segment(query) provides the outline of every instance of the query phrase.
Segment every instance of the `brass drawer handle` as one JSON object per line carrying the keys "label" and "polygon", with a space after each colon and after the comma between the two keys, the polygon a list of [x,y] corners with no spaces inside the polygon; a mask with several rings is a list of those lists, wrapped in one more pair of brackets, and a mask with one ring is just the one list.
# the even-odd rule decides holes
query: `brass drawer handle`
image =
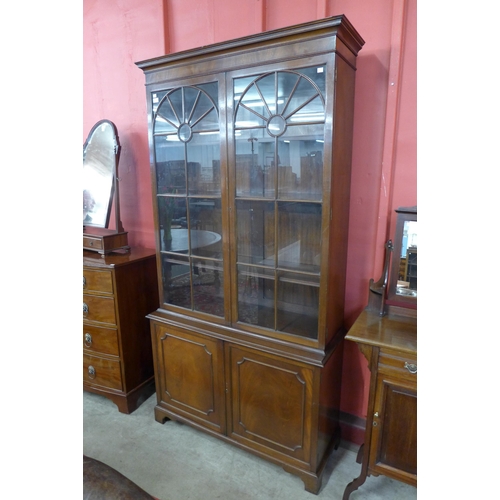
{"label": "brass drawer handle", "polygon": [[94,367],[90,365],[88,368],[89,379],[90,378],[95,380],[96,372]]}
{"label": "brass drawer handle", "polygon": [[83,303],[83,313],[86,317],[87,316],[89,312],[89,308],[87,304],[85,303]]}
{"label": "brass drawer handle", "polygon": [[92,338],[91,334],[87,333],[86,332],[84,339],[85,337],[85,346],[87,347],[91,347],[92,343]]}
{"label": "brass drawer handle", "polygon": [[417,366],[418,365],[406,362],[405,361],[404,367],[412,374],[416,374],[417,372]]}

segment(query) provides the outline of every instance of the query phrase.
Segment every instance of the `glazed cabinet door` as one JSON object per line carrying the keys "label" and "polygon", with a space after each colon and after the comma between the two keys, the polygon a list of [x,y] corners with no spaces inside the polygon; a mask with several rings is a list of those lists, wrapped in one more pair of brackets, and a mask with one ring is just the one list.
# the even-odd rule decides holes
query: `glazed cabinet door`
{"label": "glazed cabinet door", "polygon": [[370,449],[370,468],[373,472],[377,472],[413,485],[417,484],[417,388],[416,359],[407,359],[381,354],[376,388],[373,421],[373,431]]}
{"label": "glazed cabinet door", "polygon": [[220,107],[219,84],[217,80],[203,80],[173,83],[152,92],[150,96],[150,106],[152,114],[152,136],[155,161],[155,183],[157,226],[157,245],[160,257],[161,302],[169,307],[179,308],[185,314],[210,314],[212,321],[223,321],[225,314],[223,247],[224,238],[223,221],[226,209],[222,191],[221,160]]}
{"label": "glazed cabinet door", "polygon": [[285,336],[296,340],[317,341],[320,328],[320,285],[322,252],[328,240],[324,215],[329,212],[325,169],[330,162],[329,143],[330,130],[327,124],[326,101],[326,79],[333,66],[310,59],[283,64],[280,69],[266,67],[254,68],[252,74],[237,71],[229,75],[227,87],[231,90],[234,109],[228,129],[234,141],[230,142],[229,168],[234,204],[232,222],[235,238],[233,295],[238,298],[233,305],[233,316],[242,328],[257,329],[270,336]]}
{"label": "glazed cabinet door", "polygon": [[316,374],[314,368],[279,357],[262,353],[234,345],[228,345],[226,350],[230,405],[228,421],[228,436],[242,444],[290,463],[297,460],[308,463],[311,455],[311,440],[313,412],[313,395]]}
{"label": "glazed cabinet door", "polygon": [[216,432],[221,433],[225,432],[223,345],[222,341],[216,340],[209,337],[154,323],[152,325],[154,351],[155,373],[157,389],[158,406],[177,417],[188,420]]}

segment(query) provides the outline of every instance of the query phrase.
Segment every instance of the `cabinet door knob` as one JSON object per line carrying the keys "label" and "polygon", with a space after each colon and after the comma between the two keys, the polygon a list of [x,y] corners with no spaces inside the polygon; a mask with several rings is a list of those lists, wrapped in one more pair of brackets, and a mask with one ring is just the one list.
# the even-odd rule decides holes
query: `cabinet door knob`
{"label": "cabinet door knob", "polygon": [[86,288],[86,279],[84,275],[83,278],[83,288]]}
{"label": "cabinet door knob", "polygon": [[86,316],[88,314],[89,310],[89,308],[87,304],[85,303],[83,303],[83,314]]}
{"label": "cabinet door knob", "polygon": [[379,415],[378,411],[374,413],[374,417],[378,418],[379,416]]}
{"label": "cabinet door knob", "polygon": [[85,337],[85,346],[87,347],[91,347],[92,343],[92,338],[91,334],[87,333],[86,332],[84,339]]}
{"label": "cabinet door knob", "polygon": [[407,362],[405,362],[404,366],[410,373],[415,374],[417,373],[417,366],[416,364],[412,364]]}
{"label": "cabinet door knob", "polygon": [[96,372],[94,367],[90,365],[88,368],[88,370],[89,378],[94,379],[95,379]]}

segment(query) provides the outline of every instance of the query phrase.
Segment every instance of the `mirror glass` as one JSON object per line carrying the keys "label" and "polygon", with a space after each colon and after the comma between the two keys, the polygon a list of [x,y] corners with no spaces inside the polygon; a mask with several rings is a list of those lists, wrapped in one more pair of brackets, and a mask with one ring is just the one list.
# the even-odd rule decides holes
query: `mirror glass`
{"label": "mirror glass", "polygon": [[417,297],[417,221],[406,220],[403,225],[403,232],[401,244],[401,249],[399,263],[399,269],[396,290],[397,295]]}
{"label": "mirror glass", "polygon": [[107,228],[109,224],[114,188],[114,183],[120,148],[115,125],[110,120],[101,120],[94,125],[83,147],[83,226],[90,226]]}
{"label": "mirror glass", "polygon": [[389,277],[389,285],[387,299],[389,304],[415,309],[417,305],[417,206],[411,207],[401,207],[396,210],[397,217],[394,244],[390,240],[392,251],[392,259],[391,269]]}

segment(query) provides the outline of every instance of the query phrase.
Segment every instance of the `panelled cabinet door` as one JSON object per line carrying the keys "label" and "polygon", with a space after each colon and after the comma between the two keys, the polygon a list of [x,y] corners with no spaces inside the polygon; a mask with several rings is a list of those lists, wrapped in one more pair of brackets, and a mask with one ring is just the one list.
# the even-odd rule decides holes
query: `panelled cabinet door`
{"label": "panelled cabinet door", "polygon": [[377,383],[373,423],[373,433],[370,454],[370,467],[384,475],[416,485],[417,479],[417,393],[416,376],[414,381],[403,381],[379,374]]}
{"label": "panelled cabinet door", "polygon": [[310,461],[313,401],[313,388],[315,381],[315,370],[311,367],[275,356],[262,354],[255,351],[228,344],[226,351],[230,376],[230,410],[231,416],[228,423],[228,436],[239,442],[275,455],[287,461],[291,458],[306,462]]}
{"label": "panelled cabinet door", "polygon": [[160,399],[159,405],[214,431],[224,433],[225,429],[223,361],[223,342],[205,336],[156,325],[155,329],[156,355],[156,366],[160,368],[156,376],[157,388],[157,393]]}

